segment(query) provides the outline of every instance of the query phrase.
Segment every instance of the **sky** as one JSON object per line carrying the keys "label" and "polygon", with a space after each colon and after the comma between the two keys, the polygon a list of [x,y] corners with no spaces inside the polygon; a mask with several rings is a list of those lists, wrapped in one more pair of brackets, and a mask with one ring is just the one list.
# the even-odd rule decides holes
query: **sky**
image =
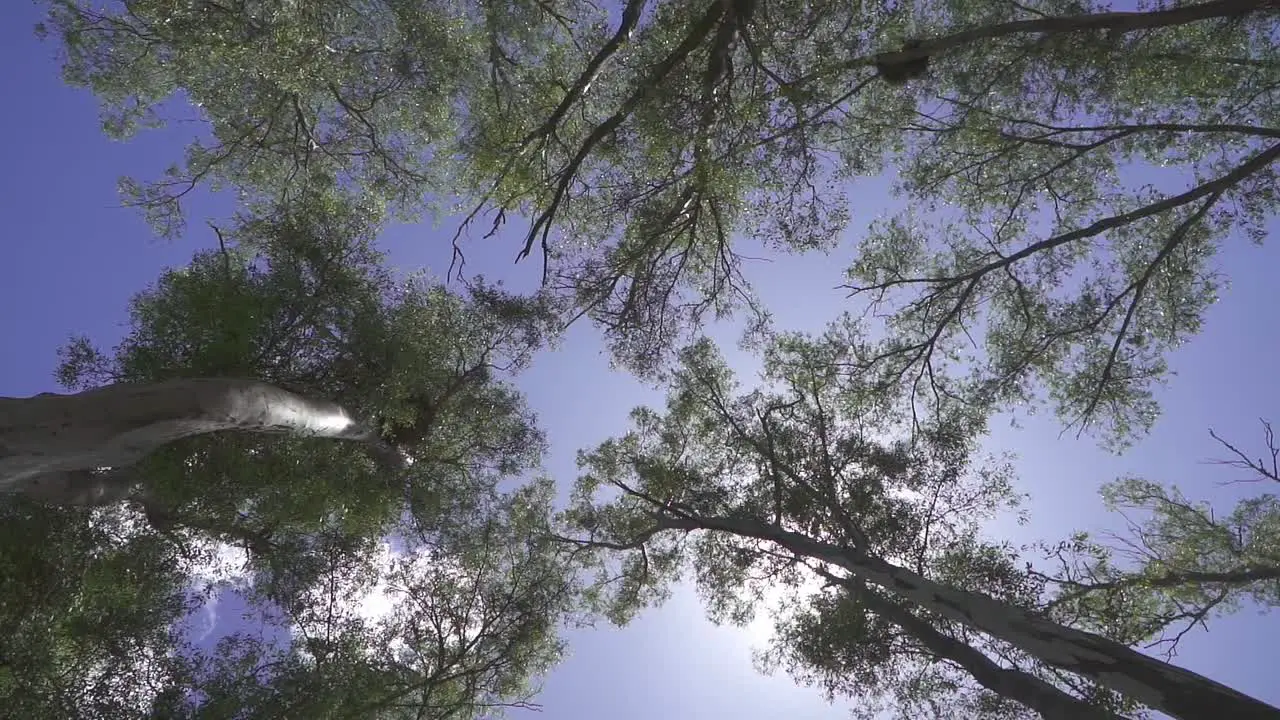
{"label": "sky", "polygon": [[[62,85],[52,44],[38,42],[30,32],[41,12],[34,2],[6,2],[0,12],[0,94],[8,108],[0,114],[0,137],[8,138],[4,164],[0,168],[0,339],[0,397],[59,390],[53,378],[57,349],[72,333],[84,333],[104,347],[111,347],[123,334],[128,300],[167,267],[180,265],[214,241],[199,219],[224,215],[232,208],[225,199],[203,195],[192,206],[190,235],[174,243],[154,239],[134,210],[120,207],[115,181],[125,173],[152,178],[179,156],[193,129],[183,126],[146,133],[124,144],[106,140],[91,95]],[[1274,358],[1280,355],[1275,287],[1280,251],[1275,245],[1258,247],[1241,238],[1229,241],[1218,262],[1230,285],[1206,317],[1205,331],[1170,357],[1177,374],[1159,396],[1165,412],[1152,433],[1122,457],[1103,452],[1092,439],[1060,436],[1058,422],[1047,413],[1024,419],[1019,428],[996,424],[988,448],[1018,453],[1019,490],[1030,494],[1028,525],[1004,522],[992,530],[1017,542],[1060,539],[1073,530],[1121,530],[1122,520],[1104,509],[1095,489],[1116,476],[1134,474],[1179,484],[1187,494],[1228,509],[1243,488],[1222,484],[1232,473],[1204,462],[1222,456],[1207,429],[1250,445],[1260,440],[1257,417],[1280,419],[1280,384],[1275,381]],[[662,608],[647,612],[625,629],[600,628],[570,633],[570,658],[551,673],[539,698],[544,716],[561,720],[597,718],[602,711],[619,720],[725,717],[753,720],[786,716],[802,720],[846,717],[846,709],[783,675],[761,676],[752,666],[751,649],[763,647],[762,623],[748,630],[717,627],[705,620],[695,594],[682,589]],[[576,325],[558,350],[543,354],[521,382],[552,443],[547,469],[565,484],[575,476],[574,452],[627,430],[627,413],[638,403],[660,404],[662,395],[611,369],[597,335],[588,325]],[[1247,608],[1185,638],[1177,663],[1278,705],[1274,647],[1280,646],[1280,618]],[[815,331],[845,308],[839,273],[851,258],[837,255],[776,259],[748,270],[781,329]],[[383,240],[393,265],[407,271],[422,268],[443,275],[452,225],[393,227]],[[510,237],[468,252],[468,267],[528,288],[537,279],[538,265],[511,263],[518,247]],[[883,179],[870,179],[854,190],[855,230],[890,205]],[[217,635],[238,621],[234,606],[217,607]],[[748,361],[729,345],[730,360]]]}

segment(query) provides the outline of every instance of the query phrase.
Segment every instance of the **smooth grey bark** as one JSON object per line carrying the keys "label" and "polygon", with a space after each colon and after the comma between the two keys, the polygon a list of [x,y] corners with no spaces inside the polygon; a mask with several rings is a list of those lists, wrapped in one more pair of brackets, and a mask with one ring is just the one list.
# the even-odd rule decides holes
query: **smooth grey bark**
{"label": "smooth grey bark", "polygon": [[1085,677],[1150,707],[1184,720],[1220,717],[1247,720],[1280,720],[1280,710],[1197,673],[1160,661],[1100,635],[1071,628],[990,597],[943,585],[875,556],[821,541],[749,518],[656,515],[659,530],[715,530],[772,541],[797,554],[838,566],[860,579],[879,586],[926,609],[1004,641],[1051,666]]}
{"label": "smooth grey bark", "polygon": [[286,433],[364,442],[374,449],[380,464],[395,464],[396,452],[382,443],[375,432],[336,402],[306,397],[258,380],[235,378],[192,378],[153,383],[120,383],[73,394],[46,393],[27,398],[0,398],[0,492],[21,492],[53,504],[91,505],[105,504],[125,498],[138,483],[129,467],[151,452],[178,439],[218,431],[233,430],[263,433]]}

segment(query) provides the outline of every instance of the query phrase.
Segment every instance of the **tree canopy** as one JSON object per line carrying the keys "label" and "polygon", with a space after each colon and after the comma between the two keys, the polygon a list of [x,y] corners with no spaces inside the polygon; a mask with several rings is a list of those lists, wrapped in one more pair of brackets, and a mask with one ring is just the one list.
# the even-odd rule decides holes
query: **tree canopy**
{"label": "tree canopy", "polygon": [[171,118],[177,93],[192,102],[210,130],[159,180],[127,180],[124,192],[169,234],[179,231],[181,196],[198,184],[231,185],[255,197],[288,197],[314,185],[351,184],[411,215],[431,208],[495,230],[509,219],[529,220],[520,256],[543,252],[548,283],[603,326],[617,359],[638,372],[654,372],[698,321],[743,307],[764,315],[743,276],[745,248],[761,243],[779,252],[832,251],[852,226],[845,185],[890,169],[905,209],[870,224],[849,259],[849,290],[889,314],[889,339],[874,363],[925,389],[938,365],[961,360],[973,371],[924,394],[980,392],[1002,401],[1048,397],[1066,421],[1124,438],[1147,427],[1156,415],[1150,388],[1168,373],[1163,354],[1195,333],[1219,286],[1213,258],[1229,237],[1260,234],[1276,200],[1277,116],[1274,6],[1262,0],[1226,0],[1115,11],[1105,4],[1070,0],[1037,2],[893,3],[632,0],[609,12],[589,2],[438,3],[409,0],[283,4],[240,0],[90,4],[76,0],[51,0],[46,31],[60,39],[67,81],[91,88],[102,103],[105,128],[118,137]]}
{"label": "tree canopy", "polygon": [[[0,399],[0,638],[0,702],[23,717],[113,718],[368,717],[485,718],[532,702],[538,680],[562,654],[561,628],[599,615],[621,624],[692,579],[715,620],[738,623],[771,611],[777,634],[762,663],[850,701],[861,716],[1010,718],[1280,716],[1267,704],[1154,656],[1211,616],[1277,601],[1276,497],[1259,492],[1223,515],[1150,478],[1121,477],[1103,490],[1114,510],[1137,510],[1123,536],[1081,534],[1024,548],[987,536],[986,522],[1019,507],[1020,485],[1005,459],[976,453],[991,416],[1018,405],[1052,405],[1062,423],[1122,449],[1155,423],[1169,352],[1197,334],[1222,285],[1220,251],[1264,235],[1276,205],[1280,80],[1275,0],[1142,3],[1131,11],[1084,0],[856,2],[767,0],[519,0],[510,3],[407,0],[44,0],[66,81],[94,93],[113,139],[195,116],[203,125],[180,159],[154,177],[122,179],[121,193],[167,239],[187,232],[193,190],[231,189],[237,214],[208,222],[218,246],[163,274],[131,303],[128,334],[110,351],[81,336],[62,348],[57,380],[76,395]],[[546,441],[514,380],[566,325],[586,316],[598,325],[615,362],[668,390],[666,408],[635,410],[630,432],[584,451],[567,507],[541,469]],[[747,280],[754,251],[827,254],[837,262],[851,307],[822,334],[780,332]],[[391,271],[375,240],[389,224],[429,215],[451,222],[456,284]],[[512,255],[542,260],[542,289],[524,297],[464,272],[468,254],[511,224],[519,225]],[[241,418],[210,401],[157,411],[130,392],[199,396],[198,386],[341,420],[342,428]],[[702,331],[726,317],[748,320],[764,370],[759,383],[741,380]],[[200,641],[192,625],[205,600],[232,593],[269,629]],[[1269,425],[1267,461],[1223,439],[1228,460],[1267,483],[1278,480]],[[891,185],[892,205],[877,218],[855,195],[874,180]],[[127,432],[89,433],[114,420]]]}
{"label": "tree canopy", "polygon": [[[58,376],[69,387],[207,377],[254,377],[342,403],[378,421],[380,432],[409,458],[402,466],[382,467],[361,445],[302,435],[216,433],[177,439],[129,467],[132,504],[56,511],[16,498],[6,506],[5,584],[5,701],[35,717],[410,717],[478,717],[503,704],[528,702],[533,682],[559,655],[557,627],[571,607],[574,577],[547,537],[552,485],[543,479],[510,488],[537,471],[545,442],[510,379],[547,340],[551,317],[538,300],[519,299],[477,282],[462,296],[420,277],[394,278],[371,243],[380,221],[376,213],[345,195],[314,195],[239,218],[219,249],[197,254],[189,266],[169,271],[132,303],[130,332],[111,354],[79,338],[64,348]],[[231,636],[212,649],[195,647],[182,627],[197,604],[192,592],[223,592],[228,581],[283,637]],[[220,585],[199,580],[219,553],[238,556]],[[391,599],[379,618],[359,616],[361,598],[376,590]]]}
{"label": "tree canopy", "polygon": [[[1059,588],[1051,604],[1065,614],[1096,627],[1102,627],[1129,643],[1147,643],[1172,657],[1184,635],[1214,617],[1236,611],[1248,603],[1260,608],[1273,608],[1280,599],[1280,507],[1273,491],[1247,493],[1227,512],[1189,496],[1179,487],[1129,475],[1104,486],[1101,494],[1109,507],[1126,517],[1127,533],[1109,538],[1093,538],[1084,533],[1046,549],[1053,569],[1052,575],[1037,574]],[[1215,434],[1225,453],[1218,463],[1246,471],[1227,482],[1263,483],[1265,488],[1278,481],[1276,458],[1280,457],[1270,423],[1263,421],[1265,454],[1259,457]]]}
{"label": "tree canopy", "polygon": [[[1211,680],[1129,649],[1129,645],[1156,638],[1177,621],[1199,622],[1229,594],[1274,592],[1274,576],[1269,572],[1149,581],[1165,567],[1161,558],[1208,551],[1206,533],[1177,512],[1176,494],[1148,481],[1130,480],[1111,486],[1111,498],[1143,498],[1156,509],[1147,533],[1136,534],[1151,545],[1152,561],[1136,570],[1109,564],[1101,546],[1089,577],[1078,571],[1047,574],[1022,561],[1026,554],[983,533],[984,521],[1019,504],[1008,464],[974,456],[975,440],[985,432],[985,418],[957,402],[926,418],[914,417],[908,384],[895,393],[837,372],[856,343],[834,331],[826,337],[778,336],[766,351],[762,384],[754,389],[741,388],[713,346],[703,341],[683,352],[664,412],[641,408],[633,413],[634,430],[580,455],[581,474],[564,520],[576,532],[560,540],[596,558],[602,594],[592,596],[602,612],[620,620],[663,598],[671,584],[687,576],[696,581],[713,619],[742,624],[773,599],[777,632],[766,663],[851,701],[862,718],[890,710],[895,717],[1127,717],[1147,707],[1180,718],[1206,717],[1219,710],[1243,717],[1270,717],[1280,711]],[[1268,550],[1269,515],[1249,533]],[[1273,504],[1273,497],[1243,503],[1237,517]],[[1069,550],[1084,556],[1086,540],[1080,536]]]}

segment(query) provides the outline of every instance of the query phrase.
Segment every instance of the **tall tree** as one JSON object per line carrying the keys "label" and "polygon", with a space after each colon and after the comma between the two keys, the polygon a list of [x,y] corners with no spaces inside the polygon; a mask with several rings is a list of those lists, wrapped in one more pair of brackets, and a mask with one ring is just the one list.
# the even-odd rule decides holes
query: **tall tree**
{"label": "tall tree", "polygon": [[987,337],[969,382],[1001,400],[1033,395],[1040,380],[1066,419],[1124,436],[1143,429],[1153,415],[1148,386],[1164,374],[1163,352],[1195,332],[1217,288],[1211,259],[1235,231],[1260,236],[1275,203],[1277,140],[1275,4],[1267,0],[1213,0],[1116,11],[1104,3],[1073,0],[865,3],[770,0],[629,0],[610,13],[585,0],[453,3],[401,0],[285,4],[235,0],[193,2],[51,0],[47,31],[61,39],[66,79],[96,92],[113,135],[165,120],[180,89],[211,130],[160,182],[127,181],[125,194],[169,232],[179,227],[178,200],[197,183],[232,184],[258,196],[288,196],[304,186],[349,180],[408,211],[460,196],[469,221],[497,227],[516,214],[529,220],[520,254],[544,253],[549,282],[605,327],[617,358],[641,372],[658,368],[677,338],[703,317],[747,306],[762,315],[742,274],[741,237],[752,237],[779,251],[831,250],[851,220],[845,183],[890,169],[909,210],[877,224],[863,237],[848,280],[853,291],[887,305],[898,341],[875,363],[928,384],[930,367],[963,348],[976,323]]}
{"label": "tall tree", "polygon": [[1145,706],[1185,719],[1221,712],[1240,717],[1278,717],[1280,711],[1212,680],[1132,650],[1125,642],[1056,621],[1041,577],[1019,567],[1017,552],[984,539],[977,522],[1015,501],[1007,467],[971,459],[975,438],[984,431],[984,415],[966,403],[946,401],[936,415],[914,417],[908,384],[892,395],[875,382],[848,378],[839,367],[858,360],[859,340],[848,327],[817,340],[793,336],[777,337],[765,354],[764,387],[738,393],[731,373],[706,341],[685,350],[664,412],[635,410],[633,431],[581,455],[582,475],[565,521],[578,532],[562,540],[587,552],[599,552],[600,572],[613,590],[596,598],[618,621],[662,596],[669,584],[691,570],[716,618],[744,620],[770,587],[793,588],[784,595],[805,597],[782,609],[774,658],[805,679],[822,683],[829,691],[888,698],[904,718],[934,715],[939,707],[968,707],[977,718],[1018,716],[1015,704],[1049,718],[1115,717]]}
{"label": "tall tree", "polygon": [[[375,444],[395,447],[398,462],[382,463],[361,443],[337,441],[323,432],[241,432],[231,411],[198,398],[161,406],[81,405],[102,417],[64,416],[76,428],[138,420],[146,430],[120,440],[133,456],[90,455],[79,473],[4,500],[3,586],[16,590],[2,612],[0,690],[38,717],[246,716],[409,717],[421,710],[439,717],[478,717],[497,704],[528,701],[531,684],[558,656],[557,624],[571,608],[574,575],[545,537],[553,489],[543,480],[506,493],[498,486],[536,472],[545,443],[511,378],[548,339],[556,318],[541,299],[514,298],[478,281],[462,296],[420,278],[393,278],[371,243],[381,224],[377,209],[343,193],[314,193],[247,212],[223,235],[221,248],[197,254],[188,267],[167,271],[132,303],[130,332],[110,355],[79,338],[65,348],[58,376],[71,389],[107,385],[76,396],[14,400],[19,416],[34,404],[178,388],[253,387],[252,399],[287,420],[311,407],[278,406],[276,399],[321,398],[361,421]],[[245,558],[236,577],[240,594],[279,630],[280,642],[233,637],[211,655],[187,645],[183,625],[201,569],[220,548]],[[373,620],[328,612],[364,591],[386,591],[392,614]],[[84,505],[77,493],[101,490],[109,491],[88,504],[118,501],[103,507],[42,508],[31,500]],[[9,423],[30,438],[47,428]],[[172,431],[157,445],[156,427]]]}
{"label": "tall tree", "polygon": [[154,383],[118,383],[71,395],[45,393],[29,398],[0,398],[0,435],[5,449],[0,458],[0,490],[24,493],[51,503],[67,505],[101,505],[122,500],[143,481],[134,472],[133,464],[147,454],[181,438],[228,430],[282,433],[366,442],[385,468],[394,472],[404,464],[396,449],[380,439],[377,431],[334,403],[302,396],[263,382],[237,378],[192,378]]}

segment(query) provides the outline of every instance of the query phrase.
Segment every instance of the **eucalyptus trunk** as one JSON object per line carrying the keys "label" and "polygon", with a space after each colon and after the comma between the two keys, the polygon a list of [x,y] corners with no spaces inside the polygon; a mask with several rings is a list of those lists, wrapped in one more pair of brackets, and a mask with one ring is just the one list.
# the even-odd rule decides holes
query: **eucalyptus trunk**
{"label": "eucalyptus trunk", "polygon": [[1190,720],[1219,717],[1247,720],[1280,720],[1280,710],[1197,673],[1160,661],[1100,635],[1064,626],[1031,612],[986,596],[940,584],[909,570],[863,552],[824,542],[749,518],[659,516],[659,526],[666,529],[722,531],[775,542],[794,553],[841,567],[853,576],[880,587],[923,608],[1005,642],[1051,666],[1082,676],[1172,717]]}
{"label": "eucalyptus trunk", "polygon": [[905,608],[873,592],[864,592],[859,596],[866,608],[903,629],[937,656],[951,661],[966,671],[983,687],[998,695],[1018,702],[1035,711],[1047,720],[1120,720],[1120,716],[1090,705],[1042,679],[1017,669],[1002,667],[974,647],[941,633],[928,622]]}
{"label": "eucalyptus trunk", "polygon": [[360,421],[338,403],[306,397],[258,380],[234,378],[191,378],[152,383],[118,383],[73,394],[46,393],[26,398],[0,398],[0,492],[20,492],[52,504],[87,505],[110,503],[127,496],[138,482],[129,467],[164,445],[186,437],[231,430],[261,433],[284,433],[364,442],[381,451],[379,460],[386,460],[390,454],[371,427]]}

